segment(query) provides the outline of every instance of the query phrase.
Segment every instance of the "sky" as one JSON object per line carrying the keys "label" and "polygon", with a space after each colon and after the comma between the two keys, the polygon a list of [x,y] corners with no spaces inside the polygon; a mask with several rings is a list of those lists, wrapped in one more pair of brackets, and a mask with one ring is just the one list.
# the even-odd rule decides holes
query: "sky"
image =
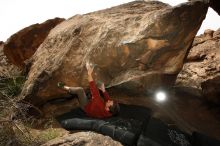
{"label": "sky", "polygon": [[[120,4],[129,2],[134,0],[0,0],[0,17],[1,21],[0,24],[0,41],[5,41],[12,35],[18,31],[26,27],[36,23],[41,23],[49,19],[56,18],[54,17],[66,18],[66,19],[75,15],[76,14],[83,14],[94,11],[115,6]],[[211,29],[215,30],[219,28],[220,20],[220,16],[216,12],[209,8],[208,13],[198,33],[199,34],[203,33],[205,29]],[[169,4],[173,6],[188,0],[159,0]]]}

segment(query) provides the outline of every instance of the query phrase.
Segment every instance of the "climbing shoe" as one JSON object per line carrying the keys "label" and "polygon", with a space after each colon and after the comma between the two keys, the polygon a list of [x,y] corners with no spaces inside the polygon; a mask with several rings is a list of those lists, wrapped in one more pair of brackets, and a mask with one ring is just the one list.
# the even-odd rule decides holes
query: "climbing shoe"
{"label": "climbing shoe", "polygon": [[65,84],[66,83],[60,82],[58,82],[57,85],[59,88],[64,88]]}

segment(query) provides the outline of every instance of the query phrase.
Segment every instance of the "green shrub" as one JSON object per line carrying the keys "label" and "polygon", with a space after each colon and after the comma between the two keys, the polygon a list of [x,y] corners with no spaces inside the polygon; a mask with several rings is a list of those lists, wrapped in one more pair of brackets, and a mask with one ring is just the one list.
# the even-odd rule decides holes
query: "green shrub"
{"label": "green shrub", "polygon": [[23,76],[11,76],[13,77],[5,78],[0,78],[0,90],[1,94],[0,96],[4,96],[3,95],[5,96],[12,97],[19,95],[23,87],[23,85],[25,81],[25,77]]}

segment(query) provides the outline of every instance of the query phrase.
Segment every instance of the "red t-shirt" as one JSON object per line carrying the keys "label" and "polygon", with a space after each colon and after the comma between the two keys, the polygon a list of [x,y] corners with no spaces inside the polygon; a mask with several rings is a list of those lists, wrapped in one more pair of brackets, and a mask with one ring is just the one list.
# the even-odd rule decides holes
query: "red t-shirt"
{"label": "red t-shirt", "polygon": [[84,108],[84,110],[88,116],[96,118],[102,118],[111,117],[112,115],[109,111],[105,110],[105,106],[106,100],[107,102],[110,98],[107,92],[102,93],[104,94],[104,101],[101,97],[99,93],[99,91],[96,86],[94,81],[92,81],[88,84],[90,85],[90,89],[92,96],[92,100],[91,98],[89,102]]}

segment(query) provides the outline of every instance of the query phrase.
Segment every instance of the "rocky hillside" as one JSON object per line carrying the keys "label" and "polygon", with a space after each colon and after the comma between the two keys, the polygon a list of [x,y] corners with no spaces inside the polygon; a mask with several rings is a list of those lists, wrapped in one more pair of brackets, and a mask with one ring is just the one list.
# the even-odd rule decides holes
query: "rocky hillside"
{"label": "rocky hillside", "polygon": [[177,79],[177,85],[185,86],[200,89],[202,90],[204,96],[210,101],[220,104],[220,50],[220,29],[216,31],[208,30],[207,30],[201,35],[195,38],[192,48],[190,51],[185,64]]}

